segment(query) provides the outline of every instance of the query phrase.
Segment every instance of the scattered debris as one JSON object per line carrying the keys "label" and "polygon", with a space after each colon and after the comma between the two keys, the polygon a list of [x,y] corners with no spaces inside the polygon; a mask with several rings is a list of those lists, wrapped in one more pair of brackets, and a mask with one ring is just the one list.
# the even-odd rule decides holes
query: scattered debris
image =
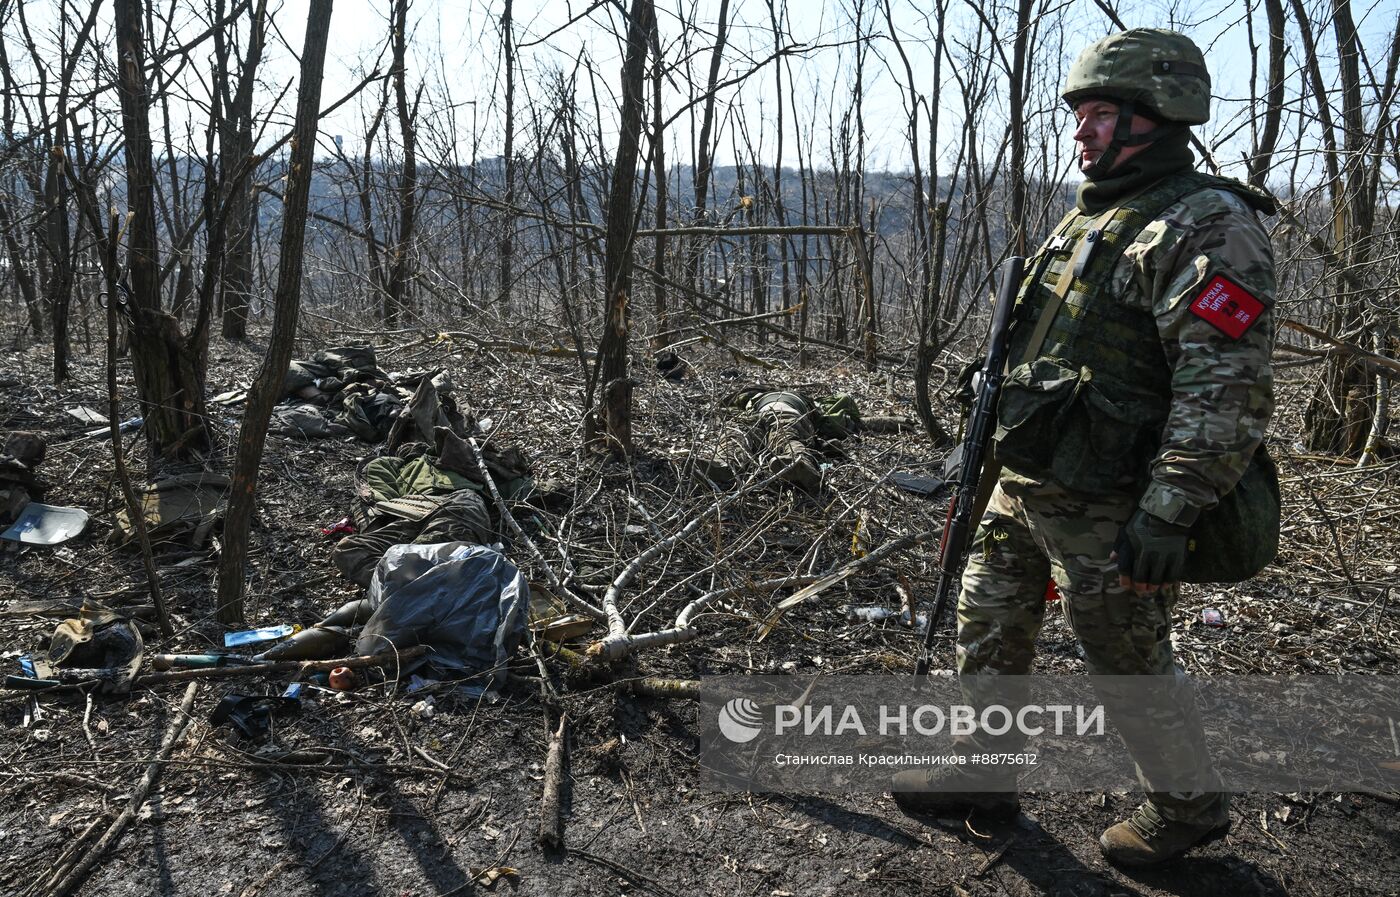
{"label": "scattered debris", "polygon": [[1215,628],[1222,628],[1226,625],[1224,617],[1221,611],[1213,607],[1208,607],[1202,610],[1202,622],[1205,626]]}
{"label": "scattered debris", "polygon": [[940,491],[946,485],[947,481],[936,477],[905,471],[892,471],[887,477],[887,481],[893,485],[909,493],[926,497],[934,495]]}
{"label": "scattered debris", "polygon": [[[151,543],[176,542],[195,549],[202,549],[222,520],[226,507],[226,492],[231,482],[227,476],[205,472],[199,472],[166,477],[146,486],[138,498]],[[120,545],[130,545],[137,539],[127,512],[123,509],[116,513],[111,539]]]}
{"label": "scattered debris", "polygon": [[86,406],[77,406],[77,407],[65,409],[66,413],[84,424],[91,425],[106,425],[110,422],[107,417],[93,409]]}
{"label": "scattered debris", "polygon": [[[849,622],[881,622],[887,620],[895,620],[907,627],[911,626],[912,618],[908,610],[902,610],[873,605],[861,606],[844,605],[840,608]],[[917,628],[922,631],[927,626],[927,618],[925,614],[918,614],[917,619]]]}
{"label": "scattered debris", "polygon": [[12,525],[0,535],[2,539],[25,544],[46,546],[60,544],[78,536],[86,529],[89,519],[87,512],[78,508],[54,506],[31,501],[27,503]]}
{"label": "scattered debris", "polygon": [[331,688],[340,691],[352,691],[358,687],[358,677],[353,669],[345,666],[337,666],[329,672],[328,683]]}
{"label": "scattered debris", "polygon": [[346,516],[328,526],[321,529],[320,534],[324,536],[345,535],[354,534],[358,531],[354,523],[349,516]]}
{"label": "scattered debris", "polygon": [[225,633],[224,638],[224,647],[236,647],[284,638],[294,633],[296,629],[290,624],[281,624],[254,629]]}
{"label": "scattered debris", "polygon": [[246,739],[257,740],[268,734],[275,717],[292,714],[300,709],[301,703],[297,698],[280,695],[253,696],[236,694],[228,694],[223,697],[210,716],[209,722],[215,726],[230,725]]}
{"label": "scattered debris", "polygon": [[0,526],[14,522],[30,502],[44,499],[48,486],[36,476],[37,468],[43,463],[47,448],[45,440],[36,433],[25,431],[16,431],[9,434],[5,441],[4,449],[0,454]]}

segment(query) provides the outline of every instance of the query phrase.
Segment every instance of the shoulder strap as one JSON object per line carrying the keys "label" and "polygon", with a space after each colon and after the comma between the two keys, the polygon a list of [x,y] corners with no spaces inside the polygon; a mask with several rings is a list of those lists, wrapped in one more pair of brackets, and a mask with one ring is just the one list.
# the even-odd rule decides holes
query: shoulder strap
{"label": "shoulder strap", "polygon": [[1025,352],[1019,363],[1025,364],[1037,357],[1055,317],[1069,292],[1076,273],[1080,271],[1097,243],[1104,227],[1117,209],[1111,209],[1098,216],[1077,243],[1071,257],[1060,274],[1050,296],[1040,314],[1027,344]]}

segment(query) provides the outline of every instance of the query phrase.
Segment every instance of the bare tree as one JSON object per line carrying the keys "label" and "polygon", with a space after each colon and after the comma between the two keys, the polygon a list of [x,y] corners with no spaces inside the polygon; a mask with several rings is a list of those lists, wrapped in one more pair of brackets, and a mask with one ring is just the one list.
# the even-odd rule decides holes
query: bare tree
{"label": "bare tree", "polygon": [[255,503],[259,467],[273,405],[280,399],[293,348],[302,291],[303,249],[320,112],[320,97],[333,0],[311,0],[301,62],[300,87],[291,143],[284,208],[272,335],[266,354],[248,396],[247,405],[239,433],[219,568],[216,616],[222,624],[238,623],[243,617],[243,595],[250,523]]}
{"label": "bare tree", "polygon": [[632,387],[628,374],[629,304],[632,285],[633,250],[636,228],[635,185],[645,98],[645,61],[655,13],[653,0],[633,0],[627,19],[627,46],[622,75],[621,123],[608,200],[603,281],[606,288],[606,317],[594,372],[594,386],[601,385],[600,409],[589,417],[592,431],[585,438],[605,437],[610,452],[621,456],[631,452],[631,405]]}
{"label": "bare tree", "polygon": [[199,327],[184,335],[178,320],[163,307],[151,135],[148,114],[152,102],[146,77],[146,48],[142,0],[114,0],[123,145],[130,222],[127,227],[126,279],[128,283],[132,362],[151,452],[162,457],[181,457],[210,443],[205,421],[204,370],[205,332]]}

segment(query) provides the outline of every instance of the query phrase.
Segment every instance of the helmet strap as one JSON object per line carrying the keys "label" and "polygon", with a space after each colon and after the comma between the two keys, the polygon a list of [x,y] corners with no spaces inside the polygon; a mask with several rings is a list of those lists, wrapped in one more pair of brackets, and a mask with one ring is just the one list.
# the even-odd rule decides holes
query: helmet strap
{"label": "helmet strap", "polygon": [[1187,129],[1182,123],[1170,122],[1159,125],[1150,131],[1136,135],[1131,133],[1132,118],[1137,114],[1134,102],[1130,100],[1119,102],[1119,111],[1113,136],[1108,146],[1096,161],[1083,172],[1092,181],[1106,176],[1116,163],[1121,150],[1125,147],[1138,146],[1154,142]]}

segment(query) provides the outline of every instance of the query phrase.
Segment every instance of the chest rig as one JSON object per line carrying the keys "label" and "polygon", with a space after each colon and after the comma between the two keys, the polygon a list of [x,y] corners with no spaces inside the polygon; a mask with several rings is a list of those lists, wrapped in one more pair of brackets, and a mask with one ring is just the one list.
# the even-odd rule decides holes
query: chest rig
{"label": "chest rig", "polygon": [[1159,447],[1171,406],[1171,371],[1150,308],[1133,308],[1112,286],[1112,275],[1129,243],[1149,224],[1184,196],[1223,183],[1210,176],[1187,171],[1167,177],[1095,216],[1072,211],[1038,251],[1018,296],[1016,330],[1011,342],[1011,365],[998,402],[997,456],[1009,470],[1031,478],[1053,480],[1075,491],[1094,494],[1140,490]]}
{"label": "chest rig", "polygon": [[1090,368],[1099,382],[1164,396],[1169,395],[1170,373],[1151,311],[1131,307],[1110,289],[1110,281],[1126,247],[1150,223],[1186,195],[1221,184],[1221,180],[1192,170],[1166,177],[1111,209],[1095,215],[1071,211],[1037,252],[1018,298],[1018,325],[1011,352],[1014,365],[1040,357],[1054,357],[1075,366]]}

